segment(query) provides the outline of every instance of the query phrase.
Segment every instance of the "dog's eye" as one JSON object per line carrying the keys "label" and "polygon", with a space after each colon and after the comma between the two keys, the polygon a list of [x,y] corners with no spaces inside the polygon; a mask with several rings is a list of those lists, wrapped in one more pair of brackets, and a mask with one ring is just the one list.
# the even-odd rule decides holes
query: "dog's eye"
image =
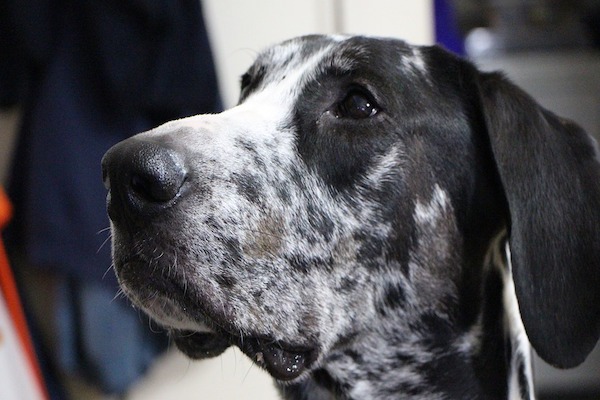
{"label": "dog's eye", "polygon": [[346,96],[338,105],[336,115],[339,118],[364,119],[372,117],[379,112],[379,108],[375,102],[369,96],[358,90],[351,90]]}

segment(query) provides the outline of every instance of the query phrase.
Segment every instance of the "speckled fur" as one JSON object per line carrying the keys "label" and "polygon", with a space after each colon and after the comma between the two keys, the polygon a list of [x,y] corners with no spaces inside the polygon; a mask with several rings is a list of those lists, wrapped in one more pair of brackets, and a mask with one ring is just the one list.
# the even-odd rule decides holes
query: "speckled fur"
{"label": "speckled fur", "polygon": [[[349,37],[306,37],[285,42],[262,53],[244,78],[240,104],[220,114],[197,116],[171,122],[137,136],[135,140],[165,144],[182,153],[187,170],[187,190],[162,214],[142,223],[125,217],[113,223],[113,249],[116,268],[123,290],[135,304],[173,331],[212,332],[242,347],[245,340],[267,339],[292,348],[312,349],[314,356],[305,372],[290,382],[279,382],[283,396],[290,399],[532,399],[530,349],[514,295],[508,251],[506,205],[477,111],[477,96],[461,96],[460,91],[475,91],[476,69],[438,49],[413,47],[399,41]],[[335,115],[335,105],[354,84],[372,93],[382,112],[367,120],[349,121]],[[464,71],[448,77],[439,71],[445,68]],[[250,355],[261,366],[264,361],[261,351]]]}

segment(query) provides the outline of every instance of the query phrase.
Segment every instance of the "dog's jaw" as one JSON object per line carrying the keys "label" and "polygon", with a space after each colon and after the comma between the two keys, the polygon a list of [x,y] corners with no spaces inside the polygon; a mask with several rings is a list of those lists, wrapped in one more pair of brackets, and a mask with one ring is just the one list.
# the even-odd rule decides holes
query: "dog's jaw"
{"label": "dog's jaw", "polygon": [[[510,269],[505,252],[508,248],[505,233],[500,233],[492,243],[483,263],[485,272],[483,296],[494,294],[502,297],[501,303],[481,302],[477,318],[467,328],[449,315],[428,315],[429,330],[415,330],[415,326],[423,326],[423,320],[407,322],[407,314],[399,310],[381,316],[377,326],[365,330],[343,346],[330,352],[308,377],[307,381],[279,386],[283,396],[290,399],[305,398],[331,399],[335,398],[392,400],[398,398],[399,393],[414,399],[489,399],[534,400],[534,395],[530,360],[531,349],[518,313]],[[504,365],[506,355],[510,357],[508,365]],[[451,314],[458,315],[456,311],[448,310]]]}

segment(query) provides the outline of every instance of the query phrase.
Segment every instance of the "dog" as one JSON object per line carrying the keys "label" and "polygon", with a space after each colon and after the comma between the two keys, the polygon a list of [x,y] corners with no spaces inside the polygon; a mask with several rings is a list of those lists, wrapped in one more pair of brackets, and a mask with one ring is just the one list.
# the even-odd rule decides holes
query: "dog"
{"label": "dog", "polygon": [[114,267],[124,295],[167,329],[178,348],[192,358],[215,357],[234,344],[272,376],[285,399],[533,399],[531,347],[550,364],[566,369],[580,364],[597,343],[600,327],[600,167],[596,142],[575,124],[544,109],[499,73],[481,73],[473,64],[437,47],[416,47],[396,39],[316,35],[292,39],[263,51],[242,78],[239,105],[219,114],[195,116],[170,122],[117,144],[103,157],[103,178],[108,191],[107,208],[111,220]]}

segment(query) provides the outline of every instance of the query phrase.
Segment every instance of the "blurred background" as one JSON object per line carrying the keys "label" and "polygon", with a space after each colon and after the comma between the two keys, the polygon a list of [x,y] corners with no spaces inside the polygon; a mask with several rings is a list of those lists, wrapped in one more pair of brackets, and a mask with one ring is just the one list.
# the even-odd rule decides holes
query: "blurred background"
{"label": "blurred background", "polygon": [[[189,60],[209,60],[190,64],[205,76],[214,77],[215,82],[193,82],[209,99],[197,99],[191,94],[189,104],[162,103],[161,99],[174,97],[161,80],[151,82],[154,91],[147,96],[162,98],[149,105],[137,103],[148,93],[134,88],[128,93],[115,95],[119,101],[110,103],[111,110],[120,106],[136,115],[133,122],[117,113],[107,120],[102,145],[94,145],[94,154],[101,154],[119,137],[109,133],[114,126],[127,126],[121,134],[130,135],[170,118],[231,107],[237,102],[239,78],[263,47],[291,37],[311,33],[354,33],[397,37],[416,44],[438,43],[472,60],[484,70],[502,70],[546,107],[563,116],[573,119],[600,140],[600,0],[252,0],[201,0],[200,9],[190,8],[193,12],[172,8],[173,21],[188,21],[190,31],[177,33],[160,18],[163,9],[143,10],[144,27],[159,37],[172,34],[184,53],[189,47],[202,49],[199,58],[191,53]],[[34,339],[43,355],[42,364],[55,388],[50,390],[52,399],[267,399],[277,398],[270,378],[247,360],[241,352],[232,349],[216,359],[199,362],[188,361],[168,344],[155,345],[152,339],[151,353],[132,376],[115,389],[109,378],[74,372],[80,357],[66,360],[58,347],[65,346],[47,338],[55,336],[57,330],[71,328],[81,330],[75,338],[78,352],[96,350],[85,346],[87,335],[75,313],[74,322],[60,323],[69,302],[61,302],[63,290],[71,290],[75,299],[89,295],[77,273],[38,266],[43,263],[29,260],[27,246],[16,246],[14,268],[23,288],[24,302],[34,325]],[[22,164],[20,151],[32,157],[25,144],[37,134],[27,119],[40,108],[34,95],[49,89],[37,81],[53,69],[38,61],[53,58],[51,50],[47,56],[37,58],[29,82],[13,96],[0,92],[3,107],[0,116],[0,177],[5,187],[14,185],[14,177],[22,175],[28,166]],[[598,347],[586,363],[573,371],[557,371],[536,358],[535,371],[538,391],[541,399],[600,399],[600,351]],[[178,71],[178,54],[154,48],[153,42],[133,43],[132,47],[112,56],[119,60],[138,56],[135,50],[147,45],[151,59],[165,57],[164,69],[169,88],[177,87],[177,77],[197,71]],[[123,28],[120,10],[99,8],[89,14],[98,27],[95,44],[104,49],[102,39]],[[99,261],[103,274],[95,274],[112,305],[116,291],[110,278],[104,276],[111,263],[104,258]],[[21,7],[33,6],[27,21],[41,30],[35,19],[40,1],[15,2]],[[122,1],[129,6],[123,15],[131,16],[146,5],[160,2]],[[99,161],[90,156],[90,173],[101,191]],[[118,74],[119,80],[107,73],[107,85],[133,81]],[[70,20],[52,15],[57,24],[80,22],[77,14]],[[60,27],[56,42],[75,40]],[[36,168],[44,168],[43,162],[70,156],[51,153]],[[30,195],[43,202],[54,198],[39,191]],[[106,256],[91,251],[80,263]],[[152,328],[145,318],[135,315],[142,329]],[[116,361],[102,359],[98,368],[111,368]],[[97,233],[108,226],[107,220],[90,228]],[[117,23],[106,23],[103,12],[112,13]],[[16,69],[4,59],[2,73]],[[13,48],[4,35],[2,51]],[[76,146],[85,146],[95,138],[89,136]],[[107,94],[101,89],[98,104],[106,100]],[[102,243],[109,235],[105,233],[94,238]],[[14,24],[17,31],[23,27],[8,18],[8,23]],[[69,168],[82,168],[75,159]],[[3,4],[0,11],[15,11]],[[5,83],[0,90],[15,90]],[[104,332],[110,344],[112,333]],[[77,128],[86,127],[87,117]],[[91,90],[99,90],[95,79]],[[141,23],[137,15],[131,23]]]}

